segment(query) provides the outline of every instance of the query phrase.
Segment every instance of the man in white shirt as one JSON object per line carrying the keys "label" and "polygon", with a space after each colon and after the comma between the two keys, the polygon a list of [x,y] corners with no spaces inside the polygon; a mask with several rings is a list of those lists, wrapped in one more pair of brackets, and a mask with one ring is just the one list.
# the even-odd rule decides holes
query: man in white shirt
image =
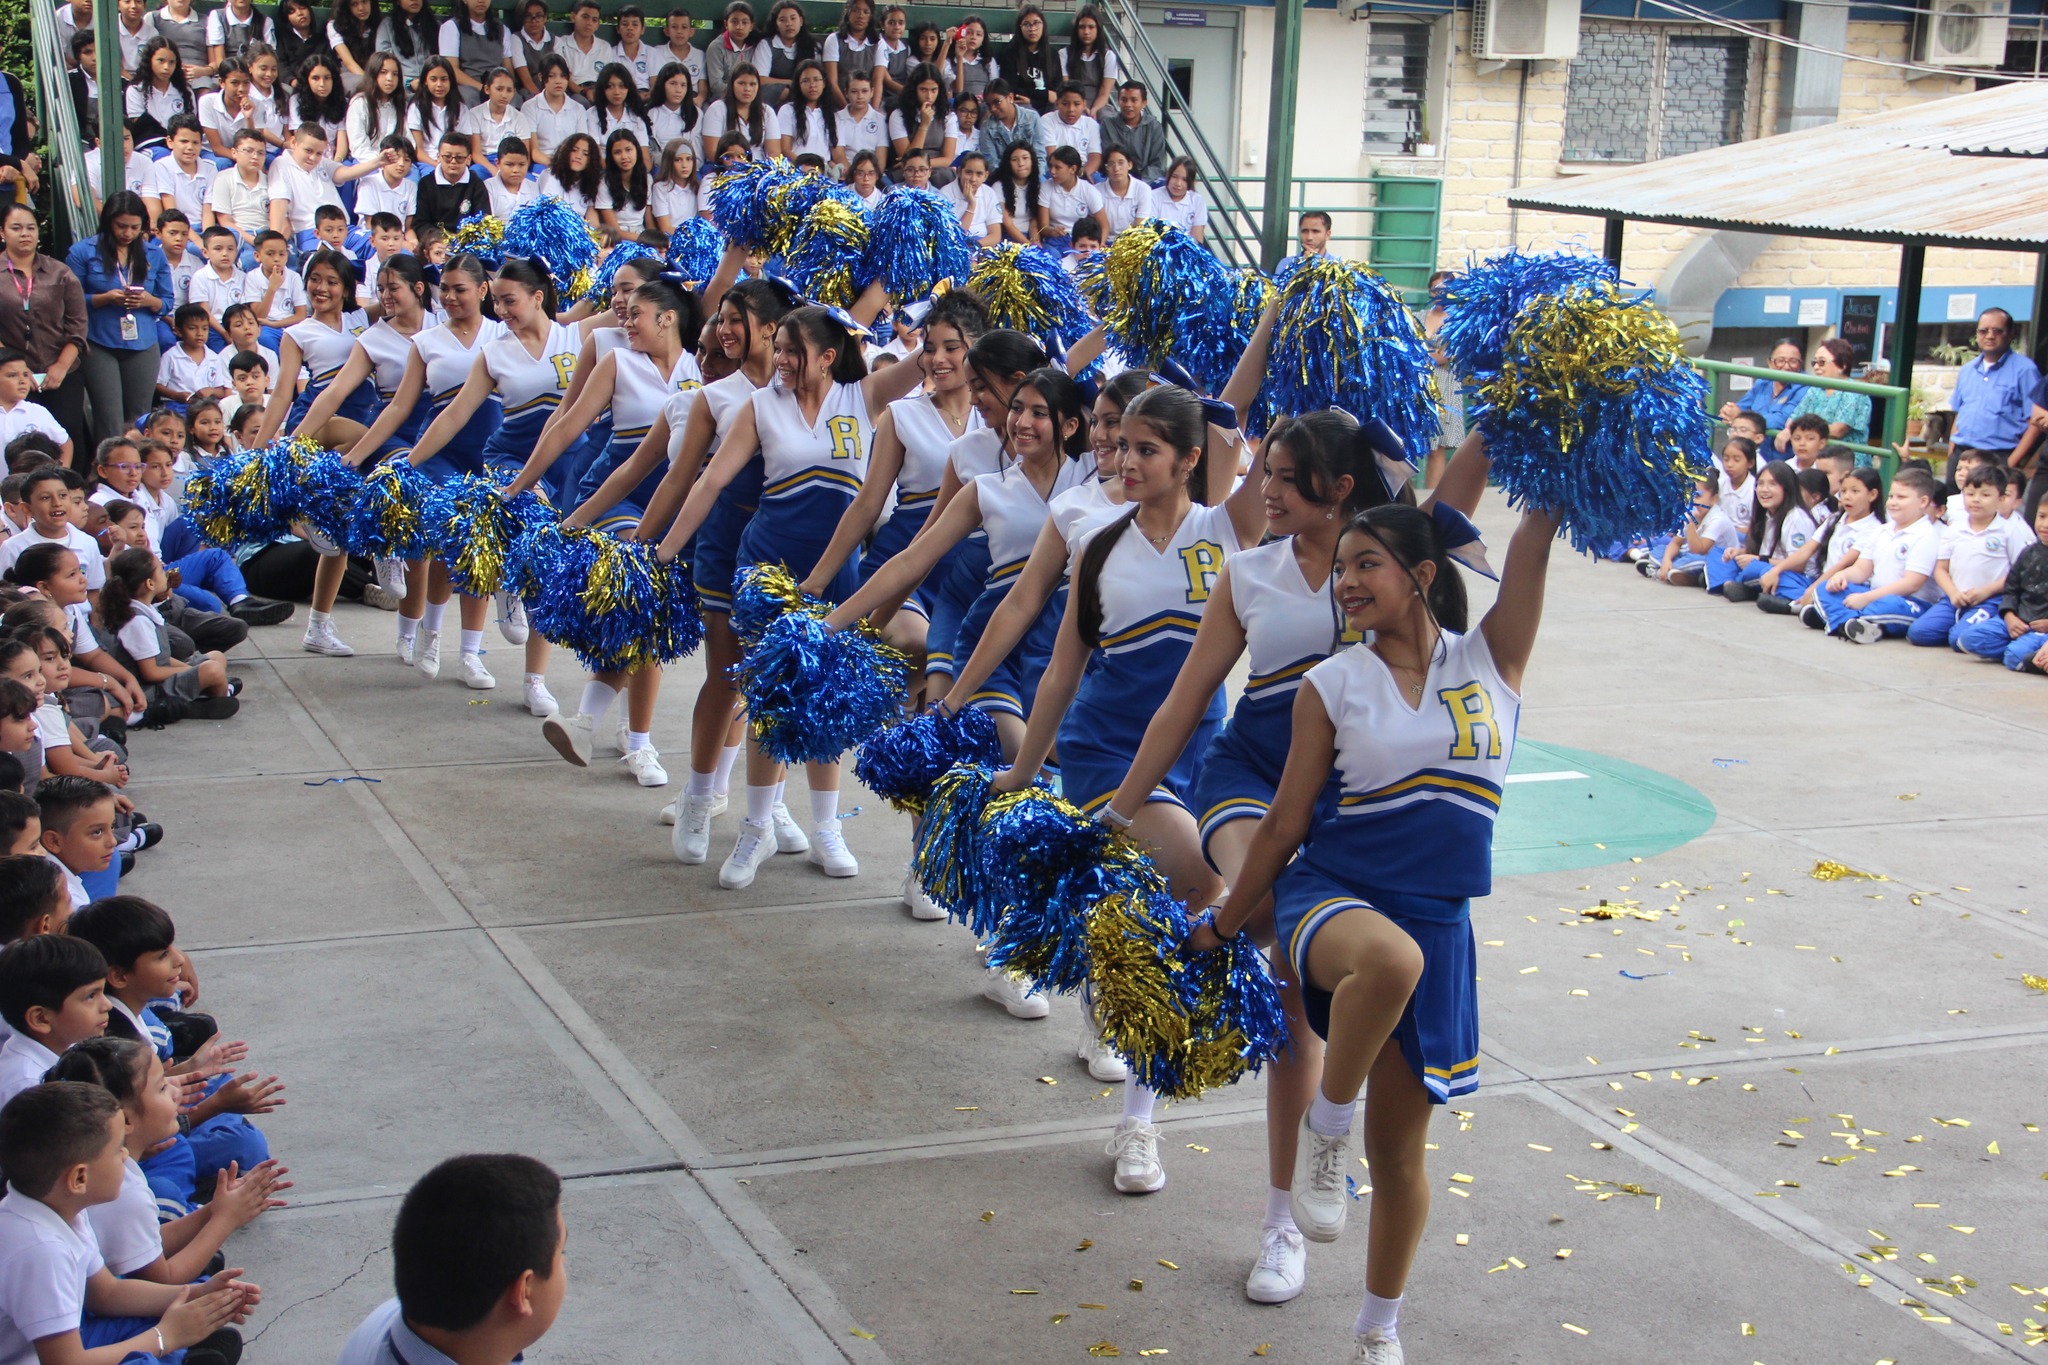
{"label": "man in white shirt", "polygon": [[1101,127],[1097,120],[1086,113],[1086,97],[1078,84],[1070,82],[1061,87],[1055,113],[1040,121],[1040,157],[1048,156],[1055,146],[1073,147],[1083,157],[1082,175],[1091,178],[1100,170],[1102,155]]}
{"label": "man in white shirt", "polygon": [[168,129],[171,154],[153,162],[149,187],[145,191],[145,201],[152,209],[152,221],[165,210],[175,208],[183,212],[193,224],[202,221],[207,194],[218,172],[213,163],[201,157],[202,135],[197,121],[187,114],[172,118]]}

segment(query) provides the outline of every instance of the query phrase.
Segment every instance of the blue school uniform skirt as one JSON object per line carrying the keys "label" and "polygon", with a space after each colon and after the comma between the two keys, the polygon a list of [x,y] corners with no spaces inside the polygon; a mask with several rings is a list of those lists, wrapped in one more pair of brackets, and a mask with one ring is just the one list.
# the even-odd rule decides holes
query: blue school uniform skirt
{"label": "blue school uniform skirt", "polygon": [[[814,484],[785,497],[763,500],[742,534],[737,547],[737,569],[740,574],[757,564],[782,564],[800,582],[812,571],[836,532],[838,522],[854,498],[853,490]],[[829,602],[843,601],[858,587],[860,557],[857,551],[848,557],[820,595]]]}
{"label": "blue school uniform skirt", "polygon": [[[374,382],[366,380],[340,404],[335,415],[366,426],[374,422],[379,398]],[[328,385],[324,384],[311,384],[291,402],[285,427],[287,432],[296,429]]]}
{"label": "blue school uniform skirt", "polygon": [[[505,418],[488,436],[481,449],[480,457],[485,467],[495,474],[510,478],[521,470],[535,447],[542,428],[554,410],[552,406],[534,406]],[[559,507],[567,503],[566,491],[574,487],[570,480],[571,472],[584,460],[581,442],[563,452],[539,483],[538,488]]]}
{"label": "blue school uniform skirt", "polygon": [[[936,502],[937,491],[900,498],[891,516],[873,532],[863,554],[859,581],[863,585],[888,561],[903,550],[925,525]],[[943,556],[904,603],[902,608],[929,619],[930,611],[927,595],[927,585],[937,583],[949,571],[959,550],[958,546]]]}
{"label": "blue school uniform skirt", "polygon": [[[615,434],[606,447],[584,466],[574,500],[577,505],[589,501],[612,475],[630,460],[646,433],[645,428]],[[668,470],[665,460],[651,471],[619,501],[599,511],[591,523],[595,528],[618,534],[637,526]]]}
{"label": "blue school uniform skirt", "polygon": [[[1035,701],[1036,687],[1049,666],[1066,607],[1068,587],[1062,583],[1016,645],[968,700],[969,704],[987,712],[1027,719]],[[956,659],[962,662],[971,657],[995,610],[1003,603],[1022,564],[1017,569],[985,587],[960,620],[956,638]],[[958,668],[946,671],[948,678],[955,675]]]}
{"label": "blue school uniform skirt", "polygon": [[965,538],[927,578],[921,590],[929,623],[927,633],[927,671],[951,677],[957,670],[956,661],[963,661],[972,654],[973,641],[961,647],[960,636],[963,618],[982,594],[992,563],[985,535],[978,533]]}
{"label": "blue school uniform skirt", "polygon": [[751,459],[721,493],[694,538],[687,557],[699,597],[701,612],[730,615],[737,570],[739,542],[759,507],[764,478],[762,461],[758,455]]}
{"label": "blue school uniform skirt", "polygon": [[[485,468],[485,451],[490,439],[503,425],[502,408],[494,399],[481,404],[455,436],[436,453],[419,466],[419,471],[437,484],[462,476],[482,473]],[[423,403],[417,404],[413,415],[389,444],[398,443],[408,450],[447,405]]]}

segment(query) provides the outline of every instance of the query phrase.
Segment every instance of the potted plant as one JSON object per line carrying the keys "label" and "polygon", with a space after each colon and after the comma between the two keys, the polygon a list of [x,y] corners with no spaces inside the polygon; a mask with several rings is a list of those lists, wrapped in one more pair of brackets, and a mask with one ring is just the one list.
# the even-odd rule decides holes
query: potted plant
{"label": "potted plant", "polygon": [[1906,434],[1909,440],[1918,440],[1924,433],[1926,410],[1925,395],[1916,387],[1910,394],[1906,427]]}
{"label": "potted plant", "polygon": [[1417,113],[1417,125],[1413,142],[1413,155],[1419,158],[1434,158],[1437,153],[1437,148],[1431,138],[1428,128],[1427,108],[1425,104]]}

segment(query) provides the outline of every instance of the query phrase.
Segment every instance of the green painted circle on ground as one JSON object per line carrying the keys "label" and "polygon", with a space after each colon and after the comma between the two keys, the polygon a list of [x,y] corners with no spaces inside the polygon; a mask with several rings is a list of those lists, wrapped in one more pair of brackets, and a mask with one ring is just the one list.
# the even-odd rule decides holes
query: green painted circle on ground
{"label": "green painted circle on ground", "polygon": [[1493,870],[1498,876],[1561,871],[1606,865],[1668,851],[1704,834],[1714,823],[1717,810],[1700,791],[1667,775],[1610,756],[1523,739],[1516,742],[1506,794],[1494,835]]}

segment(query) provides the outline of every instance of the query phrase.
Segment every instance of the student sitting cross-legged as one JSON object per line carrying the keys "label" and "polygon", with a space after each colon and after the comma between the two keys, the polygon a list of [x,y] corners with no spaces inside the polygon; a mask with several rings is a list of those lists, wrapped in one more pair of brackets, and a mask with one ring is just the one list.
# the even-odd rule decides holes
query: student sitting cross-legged
{"label": "student sitting cross-legged", "polygon": [[1924,647],[1947,646],[1961,651],[1961,634],[1973,626],[2001,624],[2001,603],[2011,569],[2029,541],[2021,539],[1999,512],[2008,481],[2008,469],[1994,462],[1984,460],[1962,476],[1962,512],[1943,527],[1934,576],[1941,595],[1906,631],[1910,643]]}
{"label": "student sitting cross-legged", "polygon": [[1888,636],[1903,635],[1941,593],[1933,578],[1940,547],[1940,529],[1930,520],[1936,488],[1932,475],[1924,468],[1906,467],[1895,474],[1886,503],[1890,525],[1868,554],[1818,587],[1816,597],[1829,632],[1858,644],[1869,644]]}

